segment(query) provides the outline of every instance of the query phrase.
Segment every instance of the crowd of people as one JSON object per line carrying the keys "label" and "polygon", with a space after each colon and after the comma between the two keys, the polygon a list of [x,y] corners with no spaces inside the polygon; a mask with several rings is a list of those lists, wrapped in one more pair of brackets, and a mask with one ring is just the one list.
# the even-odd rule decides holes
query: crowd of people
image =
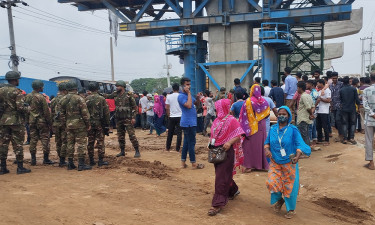
{"label": "crowd of people", "polygon": [[[292,76],[291,69],[286,67],[281,78],[282,84],[275,80],[269,81],[256,77],[248,90],[242,87],[240,79],[234,79],[234,88],[228,91],[223,87],[216,92],[206,91],[193,95],[190,90],[191,81],[184,76],[179,84],[175,83],[169,93],[151,94],[145,91],[141,94],[127,92],[125,81],[116,81],[117,91],[111,94],[98,94],[98,83],[92,82],[89,86],[89,92],[84,96],[77,94],[77,85],[73,82],[59,83],[59,94],[48,104],[43,94],[43,82],[36,80],[32,85],[34,91],[26,96],[17,87],[20,74],[12,71],[5,74],[9,84],[0,89],[0,153],[1,165],[0,174],[10,173],[6,166],[9,142],[12,142],[19,174],[32,172],[23,167],[23,150],[24,128],[25,122],[30,130],[30,142],[31,166],[36,165],[36,143],[41,140],[44,155],[43,164],[55,164],[49,159],[50,147],[50,130],[55,134],[56,148],[60,160],[59,165],[70,170],[77,168],[74,164],[75,146],[78,152],[78,170],[89,170],[96,163],[94,159],[94,145],[97,141],[98,155],[98,166],[109,165],[104,159],[105,150],[104,137],[116,129],[120,148],[120,152],[117,157],[125,156],[125,135],[127,131],[135,152],[134,158],[140,158],[139,144],[134,129],[138,126],[152,136],[155,129],[156,138],[166,133],[165,151],[171,151],[173,135],[177,136],[175,151],[180,152],[182,169],[188,168],[187,155],[193,169],[203,169],[206,165],[197,162],[195,155],[196,134],[208,136],[210,146],[224,149],[227,157],[223,162],[215,164],[215,192],[208,215],[213,216],[219,213],[230,199],[234,199],[241,192],[232,177],[242,165],[242,173],[249,173],[255,170],[268,172],[267,187],[271,194],[271,203],[274,207],[275,212],[279,212],[285,203],[287,211],[285,218],[292,218],[295,214],[299,185],[299,174],[298,163],[299,159],[309,157],[311,150],[320,151],[319,145],[329,146],[333,128],[337,130],[338,135],[334,140],[343,144],[356,144],[355,132],[365,132],[367,169],[375,170],[373,159],[373,137],[375,130],[375,74],[360,79],[340,76],[337,72],[328,71],[324,77],[317,69],[310,78],[300,73]],[[86,151],[89,155],[90,165],[85,164]],[[275,122],[270,120],[273,113],[276,118]]]}

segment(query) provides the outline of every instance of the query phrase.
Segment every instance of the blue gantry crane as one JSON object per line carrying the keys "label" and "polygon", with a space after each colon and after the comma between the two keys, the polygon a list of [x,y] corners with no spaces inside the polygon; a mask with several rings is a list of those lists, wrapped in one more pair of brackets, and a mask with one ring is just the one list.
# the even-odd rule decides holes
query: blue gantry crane
{"label": "blue gantry crane", "polygon": [[[263,78],[270,79],[278,79],[280,60],[280,55],[287,54],[302,54],[302,60],[296,67],[304,61],[309,61],[309,54],[298,49],[298,43],[304,42],[303,38],[299,38],[293,31],[293,27],[317,25],[323,27],[325,22],[349,20],[352,10],[352,3],[356,0],[229,0],[57,0],[61,3],[71,3],[81,11],[88,11],[109,9],[121,19],[120,31],[134,31],[137,37],[148,36],[166,35],[167,54],[178,55],[184,62],[185,75],[192,80],[192,92],[196,93],[205,89],[207,76],[218,89],[221,85],[216,78],[210,74],[210,68],[217,66],[243,64],[249,65],[242,76],[241,81],[247,76],[252,75],[261,68]],[[261,59],[245,58],[241,60],[217,62],[206,62],[207,49],[210,44],[203,39],[203,33],[208,31],[211,26],[229,27],[238,24],[250,24],[252,28],[260,28],[259,41],[261,48]],[[235,5],[247,3],[247,10],[239,9]],[[214,8],[218,13],[209,13],[208,7]]]}

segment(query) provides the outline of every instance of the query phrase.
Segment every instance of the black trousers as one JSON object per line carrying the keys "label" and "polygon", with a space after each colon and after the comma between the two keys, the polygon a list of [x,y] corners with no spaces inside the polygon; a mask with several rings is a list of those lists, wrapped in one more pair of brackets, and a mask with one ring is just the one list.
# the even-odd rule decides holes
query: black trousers
{"label": "black trousers", "polygon": [[182,131],[180,125],[180,123],[181,117],[171,117],[169,118],[168,129],[168,134],[166,144],[166,149],[169,150],[170,150],[173,136],[175,134],[177,135],[176,150],[176,151],[180,151],[182,139]]}
{"label": "black trousers", "polygon": [[345,140],[349,140],[354,139],[356,124],[356,116],[357,116],[356,112],[343,112],[343,111],[341,112],[342,124],[343,136]]}
{"label": "black trousers", "polygon": [[326,143],[327,142],[329,142],[329,125],[328,120],[329,114],[317,114],[316,123],[317,134],[318,138],[318,142],[322,142],[323,138],[323,129],[324,131],[324,135]]}

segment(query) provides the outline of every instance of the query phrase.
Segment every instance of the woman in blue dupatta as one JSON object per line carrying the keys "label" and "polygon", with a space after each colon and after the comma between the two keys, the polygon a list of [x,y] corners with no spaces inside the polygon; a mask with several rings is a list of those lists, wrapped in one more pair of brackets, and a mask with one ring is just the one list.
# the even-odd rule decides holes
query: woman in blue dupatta
{"label": "woman in blue dupatta", "polygon": [[302,153],[306,155],[310,155],[311,151],[310,147],[305,144],[297,127],[291,124],[292,119],[292,115],[289,108],[286,106],[281,106],[278,111],[278,123],[271,128],[265,142],[265,154],[271,161],[269,166],[268,177],[266,184],[271,194],[271,205],[274,205],[275,212],[280,212],[282,205],[285,203],[287,211],[286,218],[291,219],[295,214],[296,203],[299,190],[299,176],[298,161]]}

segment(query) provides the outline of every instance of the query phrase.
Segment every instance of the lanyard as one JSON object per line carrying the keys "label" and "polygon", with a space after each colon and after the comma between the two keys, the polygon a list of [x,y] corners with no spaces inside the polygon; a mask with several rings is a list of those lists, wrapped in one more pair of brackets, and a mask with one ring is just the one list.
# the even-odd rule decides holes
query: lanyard
{"label": "lanyard", "polygon": [[285,134],[288,129],[289,125],[288,125],[284,131],[282,136],[280,139],[279,134],[279,129],[278,132],[278,139],[281,149],[282,147],[282,143],[281,145],[282,141],[282,140]]}

